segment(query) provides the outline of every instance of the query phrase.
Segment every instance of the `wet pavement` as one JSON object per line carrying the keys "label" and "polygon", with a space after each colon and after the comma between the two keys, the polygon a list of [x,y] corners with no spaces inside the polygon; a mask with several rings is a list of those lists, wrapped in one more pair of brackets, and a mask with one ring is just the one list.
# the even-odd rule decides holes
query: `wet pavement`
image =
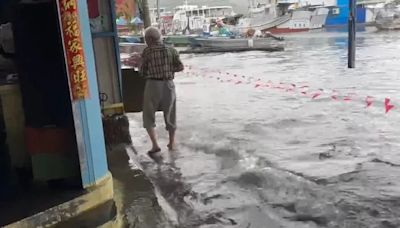
{"label": "wet pavement", "polygon": [[[145,173],[155,186],[162,200],[161,204],[173,224],[178,227],[238,227],[242,228],[285,227],[357,227],[384,228],[400,227],[400,137],[400,129],[398,123],[400,119],[400,72],[398,68],[400,61],[400,32],[377,32],[373,31],[359,32],[357,40],[357,69],[347,70],[346,47],[346,33],[310,33],[290,35],[286,38],[287,51],[275,53],[253,52],[200,55],[181,55],[184,63],[192,66],[201,72],[200,77],[185,73],[177,75],[176,83],[178,98],[178,151],[171,153],[165,149],[156,159],[149,158],[145,152],[151,147],[145,132],[141,127],[141,114],[129,114],[132,139],[138,154],[134,156],[135,161],[143,167]],[[316,99],[296,93],[267,88],[255,88],[254,82],[237,84],[222,82],[227,72],[265,81],[271,80],[275,84],[292,84],[309,86],[309,93],[323,89],[323,94]],[[166,148],[167,138],[161,113],[158,117],[158,129],[161,145]],[[384,98],[390,98],[395,107],[385,115]],[[364,100],[366,96],[373,96],[373,105],[367,109]],[[332,93],[340,93],[339,100],[332,99]],[[344,95],[352,97],[345,102]]]}
{"label": "wet pavement", "polygon": [[161,201],[162,197],[157,197],[155,189],[148,177],[144,173],[140,164],[136,162],[137,151],[130,145],[121,143],[108,147],[107,152],[108,164],[113,177],[114,195],[115,202],[118,212],[118,216],[115,220],[116,227],[147,228],[163,228],[172,227],[169,219],[163,211],[159,204]]}

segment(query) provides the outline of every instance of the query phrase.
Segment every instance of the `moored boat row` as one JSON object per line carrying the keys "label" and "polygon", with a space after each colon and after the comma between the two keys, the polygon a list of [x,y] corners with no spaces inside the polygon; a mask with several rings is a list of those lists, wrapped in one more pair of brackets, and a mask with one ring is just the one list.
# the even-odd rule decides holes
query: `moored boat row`
{"label": "moored boat row", "polygon": [[[279,39],[274,39],[272,34],[302,32],[317,29],[347,25],[349,11],[347,4],[349,0],[312,0],[305,3],[300,0],[278,0],[255,4],[254,0],[249,0],[248,15],[237,15],[231,6],[198,6],[185,4],[174,8],[172,13],[162,8],[159,20],[152,20],[153,25],[160,27],[165,37],[164,41],[166,45],[183,46],[190,46],[196,53],[205,51],[262,50],[282,50],[284,45]],[[400,11],[399,2],[377,3],[383,0],[366,1],[357,1],[357,22],[361,24],[372,24],[381,30],[400,29]],[[153,9],[151,10],[153,14],[157,11]]]}

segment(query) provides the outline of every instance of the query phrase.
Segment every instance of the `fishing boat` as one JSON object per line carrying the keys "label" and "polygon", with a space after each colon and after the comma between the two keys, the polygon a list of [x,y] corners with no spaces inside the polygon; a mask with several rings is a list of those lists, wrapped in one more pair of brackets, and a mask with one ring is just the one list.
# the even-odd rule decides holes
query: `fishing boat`
{"label": "fishing boat", "polygon": [[283,40],[274,36],[273,36],[266,38],[242,38],[238,37],[234,38],[226,37],[197,37],[189,39],[191,43],[191,48],[183,51],[180,53],[202,53],[225,52],[232,52],[255,51],[265,51],[269,52],[278,51],[284,51],[284,45],[281,41]]}
{"label": "fishing boat", "polygon": [[384,8],[378,11],[377,16],[376,14],[375,26],[380,30],[399,30],[400,28],[400,4],[396,3],[397,2],[393,2],[391,3],[385,4]]}
{"label": "fishing boat", "polygon": [[174,34],[184,34],[195,33],[204,30],[204,25],[210,25],[213,20],[222,19],[235,16],[236,14],[231,6],[206,6],[188,5],[186,0],[185,4],[174,8],[173,25],[174,30]]}
{"label": "fishing boat", "polygon": [[[272,4],[258,4],[256,8],[251,8],[250,17],[240,20],[238,26],[241,32],[251,29],[259,30],[263,32],[281,33],[302,32],[314,29],[322,28],[325,24],[326,19],[328,15],[329,10],[324,7],[316,5],[310,5],[300,6],[291,2],[283,1],[278,1],[278,5]],[[251,12],[259,12],[256,16]]]}
{"label": "fishing boat", "polygon": [[288,20],[276,26],[263,30],[261,31],[267,31],[271,32],[275,34],[280,33],[305,32],[304,31],[310,30],[310,25],[312,13],[311,11],[300,9],[302,10],[294,10],[286,15],[284,15],[284,18],[287,18],[289,16]]}
{"label": "fishing boat", "polygon": [[196,5],[188,5],[186,0],[185,5],[178,6],[173,9],[175,13],[179,11],[185,11],[187,16],[189,17],[194,16],[203,16],[204,18],[211,19],[216,19],[218,18],[223,19],[221,18],[237,15],[234,11],[232,6],[202,6],[200,7]]}
{"label": "fishing boat", "polygon": [[[299,32],[303,32],[324,27],[326,19],[328,15],[329,10],[326,8],[320,7],[322,8],[316,8],[312,10],[308,8],[302,8],[293,10],[282,16],[278,18],[274,21],[275,25],[269,28],[262,29],[263,32],[268,31],[275,34],[286,33]],[[271,22],[270,25],[274,25]]]}
{"label": "fishing boat", "polygon": [[246,33],[250,29],[261,31],[268,29],[283,23],[289,20],[290,16],[288,15],[284,17],[278,17],[277,15],[276,8],[275,4],[262,4],[258,3],[256,4],[254,0],[249,0],[249,5],[248,16],[240,19],[237,25],[237,29],[241,34]]}

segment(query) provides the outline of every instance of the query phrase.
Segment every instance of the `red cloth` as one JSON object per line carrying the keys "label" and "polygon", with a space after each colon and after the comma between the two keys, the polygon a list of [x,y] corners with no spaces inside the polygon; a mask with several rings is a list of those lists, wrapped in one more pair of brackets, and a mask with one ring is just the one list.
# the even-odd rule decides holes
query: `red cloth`
{"label": "red cloth", "polygon": [[67,153],[76,152],[77,150],[75,135],[74,129],[52,128],[33,128],[27,127],[25,130],[25,142],[27,147],[28,153],[32,155],[39,154],[63,154]]}
{"label": "red cloth", "polygon": [[100,16],[99,9],[99,0],[87,0],[88,8],[89,18],[91,19],[96,18]]}

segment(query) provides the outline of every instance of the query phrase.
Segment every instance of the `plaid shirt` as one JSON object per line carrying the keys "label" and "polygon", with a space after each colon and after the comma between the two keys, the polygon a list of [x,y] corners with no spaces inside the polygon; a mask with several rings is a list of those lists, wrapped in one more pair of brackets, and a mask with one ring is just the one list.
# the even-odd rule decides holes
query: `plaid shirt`
{"label": "plaid shirt", "polygon": [[142,65],[140,71],[146,79],[167,80],[174,80],[174,73],[181,71],[185,68],[184,67],[180,59],[177,51],[173,48],[161,45],[154,46],[145,48],[142,54]]}

